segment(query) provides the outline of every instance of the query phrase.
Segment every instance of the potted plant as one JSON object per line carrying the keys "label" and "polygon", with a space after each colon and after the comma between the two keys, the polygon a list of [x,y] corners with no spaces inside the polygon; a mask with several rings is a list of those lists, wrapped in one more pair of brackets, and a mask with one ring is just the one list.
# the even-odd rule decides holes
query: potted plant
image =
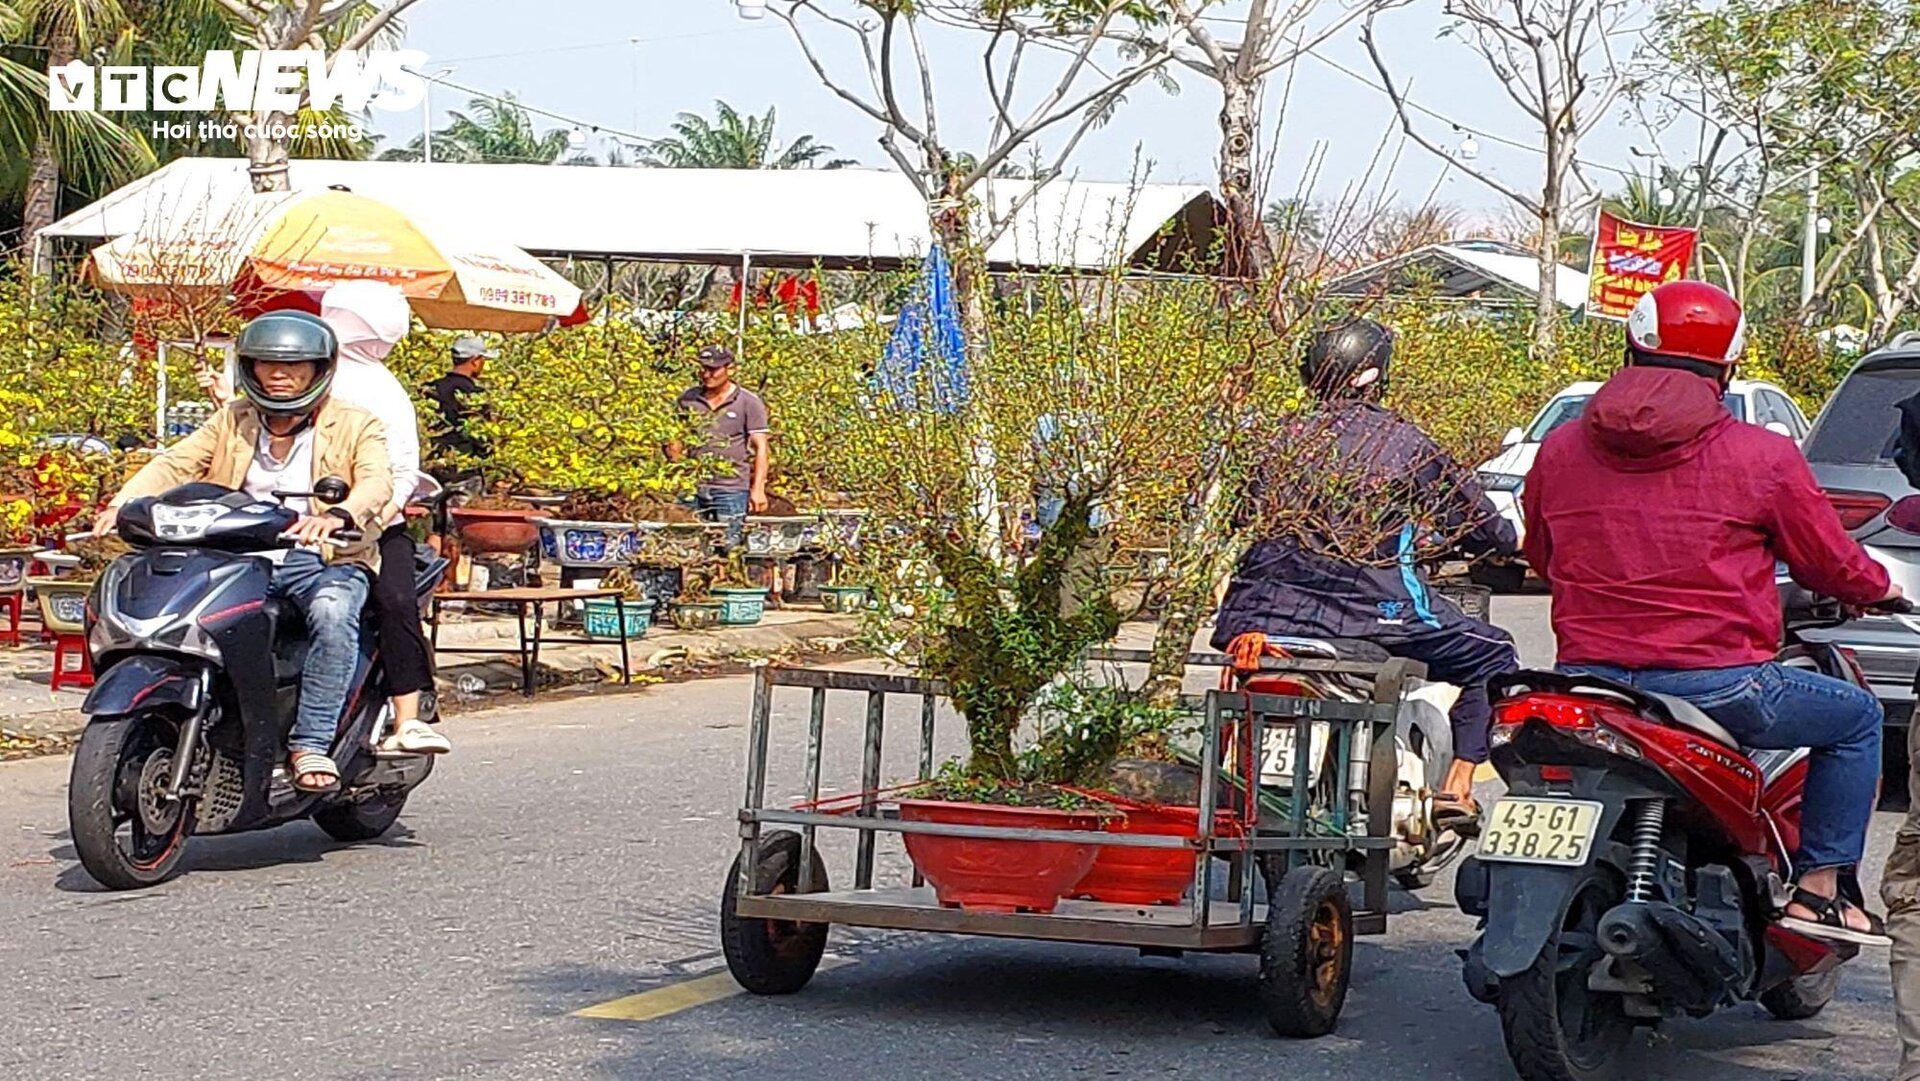
{"label": "potted plant", "polygon": [[87,600],[99,575],[113,559],[129,550],[124,541],[112,538],[89,538],[74,542],[69,553],[75,562],[71,575],[56,577],[35,577],[26,582],[33,589],[45,628],[57,634],[84,634]]}
{"label": "potted plant", "polygon": [[631,639],[644,638],[651,626],[655,602],[644,596],[627,570],[616,568],[601,578],[600,588],[621,590],[621,598],[618,603],[612,598],[591,598],[583,601],[583,623],[585,632],[589,637],[606,640],[617,640],[623,636],[622,617],[624,613],[624,637]]}
{"label": "potted plant", "polygon": [[713,579],[709,591],[720,607],[719,623],[724,626],[744,626],[758,624],[763,619],[769,588],[752,582],[742,557],[736,553],[721,561],[718,572]]}
{"label": "potted plant", "polygon": [[545,510],[531,506],[522,500],[497,490],[460,506],[449,508],[449,515],[462,550],[469,555],[498,555],[523,553],[539,541],[539,532],[535,520],[545,516]]}
{"label": "potted plant", "polygon": [[566,498],[553,516],[533,519],[538,530],[542,559],[564,568],[586,568],[597,569],[621,567],[633,560],[642,527],[630,500],[615,496],[575,492]]}

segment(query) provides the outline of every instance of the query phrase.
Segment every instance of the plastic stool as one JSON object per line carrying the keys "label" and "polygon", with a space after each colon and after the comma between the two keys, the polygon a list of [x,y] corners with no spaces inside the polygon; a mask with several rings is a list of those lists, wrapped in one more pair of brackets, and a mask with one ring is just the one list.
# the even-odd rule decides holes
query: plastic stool
{"label": "plastic stool", "polygon": [[[90,687],[94,686],[94,675],[84,634],[61,632],[54,635],[54,665],[50,680],[51,689],[58,690],[65,686]],[[77,669],[70,669],[66,663],[70,654],[77,655],[80,663]]]}
{"label": "plastic stool", "polygon": [[0,611],[5,611],[7,615],[5,628],[0,628],[0,644],[9,644],[18,648],[22,643],[20,625],[23,618],[25,591],[16,591],[11,593],[0,595]]}

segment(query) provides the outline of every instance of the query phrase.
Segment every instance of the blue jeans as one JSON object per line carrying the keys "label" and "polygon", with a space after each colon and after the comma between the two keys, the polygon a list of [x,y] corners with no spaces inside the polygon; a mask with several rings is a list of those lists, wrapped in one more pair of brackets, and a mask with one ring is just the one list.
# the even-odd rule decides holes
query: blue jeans
{"label": "blue jeans", "polygon": [[695,495],[695,510],[703,520],[714,522],[724,522],[727,526],[725,545],[730,549],[738,547],[744,532],[744,521],[750,510],[749,492],[738,490],[715,490],[702,488]]}
{"label": "blue jeans", "polygon": [[1821,869],[1854,867],[1862,857],[1881,767],[1882,707],[1870,692],[1837,679],[1774,663],[1703,670],[1627,669],[1601,665],[1562,665],[1564,671],[1588,674],[1653,692],[1684,698],[1716,720],[1746,747],[1761,749],[1811,749],[1801,813],[1800,851],[1794,861],[1797,876]]}
{"label": "blue jeans", "polygon": [[327,565],[312,551],[295,550],[275,570],[269,592],[292,602],[301,612],[306,624],[309,644],[303,669],[296,717],[288,740],[290,749],[329,754],[358,667],[360,624],[369,589],[369,578],[359,566]]}

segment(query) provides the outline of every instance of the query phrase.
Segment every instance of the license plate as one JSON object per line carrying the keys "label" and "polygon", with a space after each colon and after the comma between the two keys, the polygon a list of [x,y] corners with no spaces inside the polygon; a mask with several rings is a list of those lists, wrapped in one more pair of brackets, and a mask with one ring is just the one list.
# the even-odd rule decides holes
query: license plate
{"label": "license plate", "polygon": [[1494,803],[1477,850],[1480,860],[1572,866],[1583,865],[1589,857],[1603,806],[1600,802],[1506,797]]}

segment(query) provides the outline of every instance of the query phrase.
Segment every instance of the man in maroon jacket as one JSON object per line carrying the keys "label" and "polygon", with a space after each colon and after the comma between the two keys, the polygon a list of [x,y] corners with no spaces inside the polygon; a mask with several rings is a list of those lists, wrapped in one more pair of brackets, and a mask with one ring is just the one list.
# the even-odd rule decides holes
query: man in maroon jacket
{"label": "man in maroon jacket", "polygon": [[1744,318],[1732,297],[1706,283],[1683,281],[1662,285],[1640,300],[1628,322],[1627,366],[1596,393],[1578,423],[1565,425],[1545,440],[1523,490],[1528,561],[1552,586],[1552,618],[1562,668],[1690,700],[1751,748],[1812,748],[1802,812],[1801,850],[1794,858],[1798,889],[1781,922],[1805,934],[1865,944],[1886,944],[1882,921],[1838,895],[1839,876],[1861,860],[1881,762],[1882,708],[1870,693],[1845,682],[1774,663],[1784,627],[1773,572],[1782,561],[1800,585],[1858,607],[1899,597],[1887,574],[1846,532],[1792,440],[1734,419],[1721,401],[1744,340]]}

